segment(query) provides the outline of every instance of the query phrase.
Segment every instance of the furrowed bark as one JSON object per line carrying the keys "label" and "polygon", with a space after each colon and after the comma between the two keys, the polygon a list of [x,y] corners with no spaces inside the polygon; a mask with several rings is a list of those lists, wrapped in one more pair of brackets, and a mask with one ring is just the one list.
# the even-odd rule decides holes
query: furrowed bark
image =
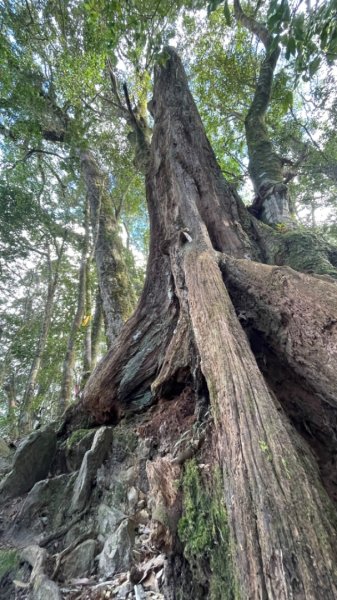
{"label": "furrowed bark", "polygon": [[[86,262],[85,285],[85,305],[84,309],[85,321],[85,329],[83,345],[83,369],[80,387],[82,390],[86,382],[89,377],[92,370],[92,301],[91,278],[91,256],[88,252],[88,256]],[[90,239],[90,212],[88,202],[87,204],[85,218],[85,235],[87,242],[88,249],[89,251]]]}
{"label": "furrowed bark", "polygon": [[230,256],[240,264],[251,264],[251,258],[259,254],[249,235],[251,222],[235,193],[224,181],[205,134],[190,92],[182,66],[174,50],[168,49],[169,58],[166,65],[156,69],[153,105],[154,128],[150,163],[146,182],[151,228],[150,256],[144,292],[135,313],[122,330],[113,348],[98,366],[84,390],[83,406],[98,420],[108,420],[136,407],[141,394],[143,406],[160,396],[168,395],[183,373],[196,394],[200,393],[200,381],[204,378],[209,393],[214,421],[217,455],[223,475],[223,501],[226,508],[230,530],[229,547],[233,574],[241,598],[300,599],[335,598],[337,593],[336,568],[336,516],[330,500],[320,481],[316,463],[306,444],[289,422],[278,401],[267,385],[236,315],[222,277],[219,252]]}
{"label": "furrowed bark", "polygon": [[[160,368],[166,369],[166,379],[170,378],[167,368],[171,362],[170,372],[172,376],[177,370],[187,368],[193,371],[193,365],[186,364],[187,349],[181,351],[181,362],[172,361],[168,355],[179,345],[178,339],[183,337],[188,347],[183,331],[186,326],[185,317],[180,318],[179,335],[172,338],[178,319],[178,293],[174,288],[174,275],[169,258],[170,250],[182,236],[189,236],[191,219],[209,232],[210,242],[220,251],[227,248],[235,257],[258,256],[258,250],[247,234],[251,229],[250,217],[238,196],[224,180],[212,149],[206,137],[198,112],[188,91],[186,78],[180,66],[179,76],[184,78],[168,91],[172,116],[166,113],[162,101],[160,108],[164,113],[158,125],[148,173],[146,179],[146,193],[149,211],[151,236],[148,265],[144,289],[137,309],[122,331],[113,348],[98,366],[84,390],[84,402],[99,420],[107,419],[126,403],[150,402],[152,396],[151,387],[158,388],[161,377]],[[188,179],[189,194],[196,194],[197,204],[182,210],[173,193],[181,197],[176,179],[170,179],[168,174],[173,156],[178,170]],[[178,119],[177,128],[171,132],[173,139],[168,139],[165,130],[170,118]],[[151,110],[158,114],[157,101],[154,97]],[[171,350],[165,359],[167,345]],[[169,62],[169,68],[174,70],[175,66]],[[159,381],[154,383],[155,375]]]}
{"label": "furrowed bark", "polygon": [[337,452],[337,389],[335,373],[337,340],[337,283],[330,278],[312,277],[298,273],[287,267],[272,267],[248,261],[236,260],[227,256],[221,262],[221,268],[238,316],[250,340],[251,346],[268,384],[274,391],[287,414],[296,428],[307,441],[317,458],[324,484],[331,498],[337,501],[337,482],[335,476],[335,456]]}
{"label": "furrowed bark", "polygon": [[332,280],[316,278],[296,272],[288,267],[274,267],[253,262],[225,257],[222,263],[226,281],[234,299],[235,305],[243,320],[250,321],[254,327],[263,333],[274,350],[299,376],[303,377],[326,402],[337,409],[337,388],[336,375],[337,353],[337,282]]}
{"label": "furrowed bark", "polygon": [[[208,252],[201,252],[192,248],[186,258],[186,274],[192,322],[201,360],[201,367],[209,389],[218,437],[217,444],[224,477],[225,499],[232,535],[232,551],[242,595],[246,598],[297,598],[334,597],[337,589],[333,570],[336,534],[332,515],[333,509],[325,495],[308,451],[292,431],[275,399],[266,386],[235,315],[221,278],[216,259]],[[307,544],[311,553],[304,550]]]}
{"label": "furrowed bark", "polygon": [[125,320],[133,309],[135,302],[134,294],[129,279],[126,265],[124,259],[124,249],[119,233],[119,227],[114,216],[112,207],[108,192],[108,182],[106,177],[99,167],[92,153],[84,150],[81,153],[81,165],[90,207],[93,235],[94,251],[103,309],[106,332],[109,345],[113,343]]}

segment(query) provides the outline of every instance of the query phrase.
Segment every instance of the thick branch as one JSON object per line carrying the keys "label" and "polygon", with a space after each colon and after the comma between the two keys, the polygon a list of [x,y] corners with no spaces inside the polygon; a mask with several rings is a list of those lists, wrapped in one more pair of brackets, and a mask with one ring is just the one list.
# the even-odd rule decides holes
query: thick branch
{"label": "thick branch", "polygon": [[271,42],[271,36],[267,28],[262,24],[252,17],[248,16],[242,9],[241,4],[239,0],[234,0],[234,11],[236,19],[247,29],[252,33],[257,36],[259,40],[263,43],[266,49],[267,50]]}

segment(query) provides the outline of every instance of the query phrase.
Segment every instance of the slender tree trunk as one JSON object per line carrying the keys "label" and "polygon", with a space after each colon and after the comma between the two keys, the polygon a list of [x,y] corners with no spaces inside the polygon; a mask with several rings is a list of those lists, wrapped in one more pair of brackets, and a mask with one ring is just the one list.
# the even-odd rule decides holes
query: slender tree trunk
{"label": "slender tree trunk", "polygon": [[81,255],[77,300],[77,305],[71,328],[69,335],[63,367],[63,372],[59,403],[59,408],[61,414],[70,403],[72,396],[74,378],[73,376],[76,358],[76,338],[83,319],[86,303],[87,274],[89,257],[89,230],[88,226],[89,218],[89,203],[86,201],[85,205],[84,226],[85,231]]}
{"label": "slender tree trunk", "polygon": [[34,398],[36,385],[41,365],[42,357],[48,336],[50,326],[52,317],[53,305],[59,278],[59,273],[61,262],[63,255],[64,245],[65,241],[63,240],[62,245],[59,251],[57,259],[53,270],[50,258],[48,256],[48,285],[47,294],[39,337],[35,354],[31,367],[23,398],[20,406],[19,425],[20,430],[31,428],[31,406]]}
{"label": "slender tree trunk", "polygon": [[[152,109],[155,122],[150,163],[146,181],[151,230],[150,254],[144,291],[134,315],[123,328],[114,346],[93,373],[85,389],[82,407],[91,413],[96,422],[110,421],[127,411],[153,403],[157,398],[170,395],[177,384],[192,386],[199,397],[203,380],[203,395],[209,397],[214,423],[213,435],[220,467],[223,475],[222,499],[229,525],[230,539],[221,541],[236,588],[226,590],[227,598],[274,599],[335,599],[337,594],[336,555],[336,512],[320,479],[317,464],[305,441],[298,433],[260,370],[229,296],[221,268],[225,270],[225,277],[237,279],[246,294],[265,307],[265,320],[254,305],[253,317],[262,330],[266,320],[269,325],[268,335],[274,339],[276,327],[282,328],[274,343],[293,369],[307,360],[307,368],[301,375],[306,379],[315,355],[315,335],[301,342],[299,330],[303,311],[311,305],[305,294],[318,280],[308,277],[298,284],[293,271],[278,272],[251,260],[259,255],[257,240],[252,236],[251,221],[239,199],[223,179],[191,96],[181,63],[173,50],[169,49],[169,60],[156,71]],[[316,388],[336,418],[335,388],[327,365],[317,382],[308,378],[308,383]],[[336,348],[337,336],[331,312],[335,305],[335,283],[331,283],[328,314],[320,305],[320,322],[311,323],[313,333],[329,321],[332,348]],[[289,289],[288,305],[282,308],[282,289]],[[294,343],[307,345],[299,355]],[[300,308],[294,318],[291,302]],[[296,390],[292,402],[299,403]]]}
{"label": "slender tree trunk", "polygon": [[265,56],[262,62],[253,99],[245,119],[245,128],[249,159],[249,172],[253,183],[256,196],[252,209],[257,217],[269,225],[285,225],[289,228],[293,228],[295,223],[290,213],[290,208],[288,187],[284,180],[282,159],[274,150],[265,120],[270,101],[275,68],[280,54],[280,48],[273,48],[273,38],[264,25],[259,23],[252,17],[246,15],[243,11],[239,0],[234,0],[234,9],[237,20],[256,36],[265,45]]}
{"label": "slender tree trunk", "polygon": [[95,309],[92,322],[91,333],[91,368],[93,369],[96,365],[99,351],[100,339],[103,323],[103,318],[102,303],[99,286],[98,286],[96,291],[95,300]]}
{"label": "slender tree trunk", "polygon": [[294,228],[294,221],[290,213],[288,185],[284,182],[282,159],[274,150],[265,120],[266,114],[270,100],[274,71],[279,54],[279,49],[272,51],[267,46],[266,56],[262,63],[255,92],[254,97],[245,120],[245,128],[249,159],[249,173],[253,182],[257,200],[254,204],[258,217],[266,223],[271,225],[284,224],[289,228]]}
{"label": "slender tree trunk", "polygon": [[84,312],[87,320],[89,316],[89,319],[85,326],[83,349],[83,371],[81,381],[81,389],[83,388],[86,382],[90,375],[92,368],[92,307],[91,288],[90,265],[90,260],[86,260],[86,279],[85,302],[85,308]]}
{"label": "slender tree trunk", "polygon": [[129,280],[127,268],[124,259],[124,248],[120,238],[119,225],[115,218],[108,192],[108,183],[106,175],[100,170],[94,157],[90,151],[81,151],[81,158],[82,171],[87,191],[87,195],[90,206],[94,244],[94,252],[101,295],[106,332],[109,345],[113,343],[123,324],[133,308],[135,303],[134,294]]}
{"label": "slender tree trunk", "polygon": [[9,424],[9,431],[11,436],[15,438],[17,434],[16,417],[15,411],[17,407],[16,388],[15,372],[13,370],[4,386],[3,385],[4,389],[7,395],[7,417]]}

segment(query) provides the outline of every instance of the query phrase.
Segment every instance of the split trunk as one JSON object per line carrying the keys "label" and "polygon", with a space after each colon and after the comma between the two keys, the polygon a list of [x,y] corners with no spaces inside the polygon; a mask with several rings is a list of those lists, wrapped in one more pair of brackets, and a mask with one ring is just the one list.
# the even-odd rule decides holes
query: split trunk
{"label": "split trunk", "polygon": [[[153,103],[154,130],[146,185],[151,231],[150,251],[145,286],[135,313],[124,326],[113,347],[96,369],[85,387],[83,405],[95,422],[110,422],[129,411],[150,406],[159,398],[169,398],[186,387],[192,389],[199,409],[210,409],[212,414],[213,461],[219,465],[222,475],[221,499],[228,518],[229,538],[224,554],[228,564],[218,568],[231,570],[233,583],[220,597],[251,599],[331,599],[337,598],[335,484],[328,465],[336,450],[336,425],[337,393],[335,380],[337,337],[337,288],[333,279],[300,274],[287,267],[268,265],[277,234],[255,221],[223,178],[189,90],[181,62],[170,48],[168,62],[156,70]],[[284,264],[291,255],[284,250],[280,264]]]}

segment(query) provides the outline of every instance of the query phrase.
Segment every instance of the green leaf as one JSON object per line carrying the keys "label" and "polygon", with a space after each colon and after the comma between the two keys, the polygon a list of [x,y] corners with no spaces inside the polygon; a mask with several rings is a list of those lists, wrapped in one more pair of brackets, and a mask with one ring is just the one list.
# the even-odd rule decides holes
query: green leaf
{"label": "green leaf", "polygon": [[293,105],[293,92],[290,90],[286,90],[283,98],[282,107],[284,111],[284,113],[287,113],[290,107],[291,108]]}
{"label": "green leaf", "polygon": [[286,59],[288,60],[291,55],[294,56],[296,52],[296,41],[294,37],[289,37],[286,44]]}
{"label": "green leaf", "polygon": [[295,38],[302,41],[305,39],[304,20],[304,15],[299,15],[294,18],[293,23],[293,29]]}

